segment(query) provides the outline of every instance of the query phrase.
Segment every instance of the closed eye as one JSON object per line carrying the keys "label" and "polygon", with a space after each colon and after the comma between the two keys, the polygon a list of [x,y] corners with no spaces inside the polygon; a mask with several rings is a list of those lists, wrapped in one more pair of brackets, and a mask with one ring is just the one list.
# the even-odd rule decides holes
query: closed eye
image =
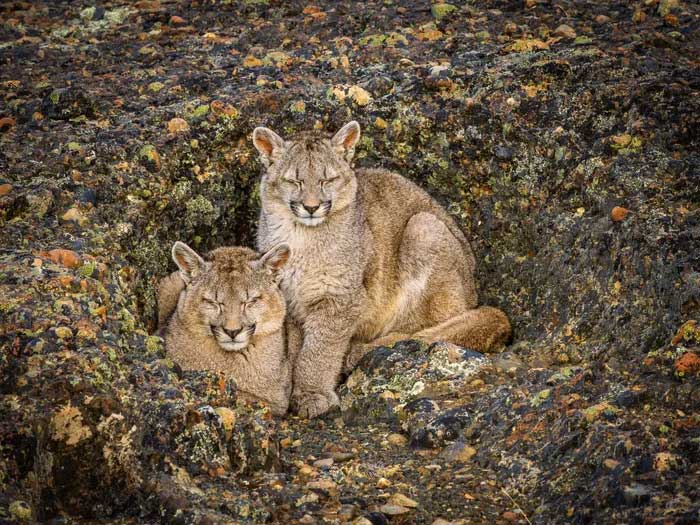
{"label": "closed eye", "polygon": [[321,181],[321,185],[324,186],[329,183],[337,181],[340,178],[338,177],[334,177],[322,180]]}
{"label": "closed eye", "polygon": [[218,311],[222,311],[223,304],[211,299],[207,298],[203,298],[203,301],[209,305],[215,307]]}
{"label": "closed eye", "polygon": [[293,185],[297,188],[300,189],[303,187],[303,182],[301,181],[290,179],[283,179],[283,182]]}
{"label": "closed eye", "polygon": [[253,296],[255,297],[250,297],[246,300],[245,305],[245,307],[249,307],[254,305],[258,303],[261,298],[261,296]]}

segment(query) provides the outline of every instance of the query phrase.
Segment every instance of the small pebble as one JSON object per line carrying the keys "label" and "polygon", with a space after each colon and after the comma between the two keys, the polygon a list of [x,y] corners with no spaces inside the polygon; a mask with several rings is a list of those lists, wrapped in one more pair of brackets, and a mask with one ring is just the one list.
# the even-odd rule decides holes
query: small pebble
{"label": "small pebble", "polygon": [[391,481],[383,477],[382,477],[380,478],[379,478],[376,484],[376,487],[382,489],[387,488],[391,486]]}
{"label": "small pebble", "polygon": [[572,39],[576,38],[577,34],[575,30],[571,26],[564,24],[562,24],[555,29],[554,33],[555,35],[563,38]]}
{"label": "small pebble", "polygon": [[394,493],[388,501],[389,504],[411,508],[417,508],[419,503],[401,493]]}
{"label": "small pebble", "polygon": [[334,459],[332,458],[324,458],[326,459],[321,459],[314,461],[313,466],[320,469],[326,470],[330,468],[334,463]]}
{"label": "small pebble", "polygon": [[396,446],[405,446],[408,441],[408,440],[404,435],[396,433],[391,433],[387,438],[388,442],[393,445]]}
{"label": "small pebble", "polygon": [[410,512],[410,509],[402,506],[390,504],[381,505],[378,510],[384,514],[389,516],[400,515]]}
{"label": "small pebble", "polygon": [[611,219],[615,222],[619,222],[625,219],[629,212],[629,210],[625,208],[620,206],[615,206],[611,211]]}

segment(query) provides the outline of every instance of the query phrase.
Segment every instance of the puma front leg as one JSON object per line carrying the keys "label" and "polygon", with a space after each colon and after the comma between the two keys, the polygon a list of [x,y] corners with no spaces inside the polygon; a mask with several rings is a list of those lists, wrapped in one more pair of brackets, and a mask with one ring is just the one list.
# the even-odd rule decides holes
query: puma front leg
{"label": "puma front leg", "polygon": [[307,311],[303,324],[303,344],[294,366],[294,382],[291,402],[301,417],[313,418],[322,414],[340,403],[335,391],[355,327],[359,305],[353,301],[335,298],[320,301]]}

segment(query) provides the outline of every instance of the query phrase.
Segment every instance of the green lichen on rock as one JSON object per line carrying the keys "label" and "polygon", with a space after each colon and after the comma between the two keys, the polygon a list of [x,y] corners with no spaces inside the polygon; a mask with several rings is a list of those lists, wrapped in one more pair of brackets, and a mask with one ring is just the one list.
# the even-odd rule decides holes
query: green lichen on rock
{"label": "green lichen on rock", "polygon": [[447,17],[451,16],[452,13],[458,9],[456,6],[448,3],[434,3],[431,8],[431,12],[433,16],[437,21],[441,21]]}
{"label": "green lichen on rock", "polygon": [[184,218],[185,224],[192,227],[199,226],[211,226],[220,214],[219,209],[212,204],[208,199],[201,195],[198,195],[186,203],[186,213]]}

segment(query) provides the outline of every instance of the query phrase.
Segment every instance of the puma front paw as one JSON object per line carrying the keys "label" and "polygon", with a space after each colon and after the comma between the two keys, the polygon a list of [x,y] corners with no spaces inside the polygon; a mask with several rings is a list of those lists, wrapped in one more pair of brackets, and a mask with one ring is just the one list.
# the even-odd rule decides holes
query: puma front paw
{"label": "puma front paw", "polygon": [[298,416],[305,418],[314,418],[323,414],[328,411],[331,407],[339,405],[339,399],[336,393],[332,391],[327,393],[311,392],[297,392],[292,395],[292,404]]}

